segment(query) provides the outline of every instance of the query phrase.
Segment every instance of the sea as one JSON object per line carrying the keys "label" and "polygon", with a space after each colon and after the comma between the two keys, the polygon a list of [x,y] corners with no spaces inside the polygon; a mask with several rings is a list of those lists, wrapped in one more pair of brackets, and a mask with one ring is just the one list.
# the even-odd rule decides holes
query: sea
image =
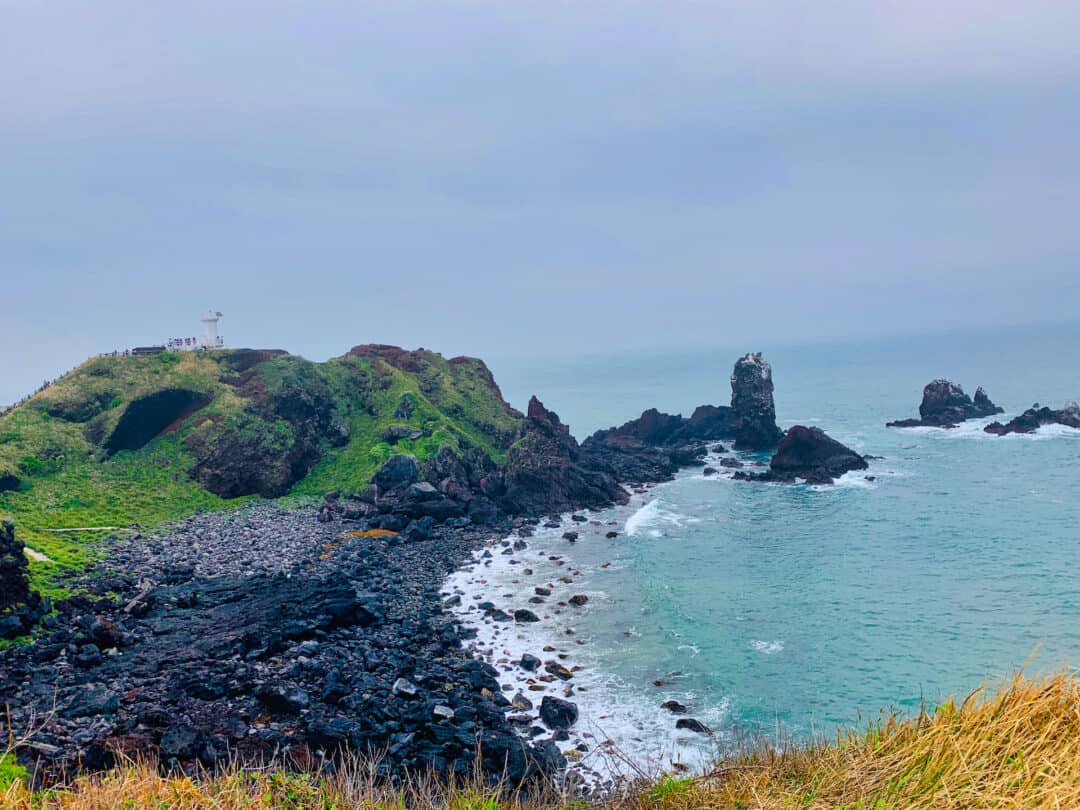
{"label": "sea", "polygon": [[[1057,407],[1080,396],[1080,326],[835,343],[760,345],[731,340],[711,347],[493,364],[505,396],[520,408],[534,392],[582,439],[596,429],[623,423],[649,407],[688,415],[698,403],[727,404],[731,366],[746,351],[762,350],[772,367],[780,426],[815,424],[859,452],[882,457],[831,486],[754,484],[687,468],[674,480],[634,494],[629,505],[585,515],[588,522],[538,530],[523,550],[498,544],[447,581],[446,594],[460,594],[462,620],[477,629],[476,650],[499,669],[509,696],[519,691],[536,704],[546,693],[578,703],[580,718],[564,747],[585,771],[606,776],[674,768],[701,769],[719,754],[764,741],[777,744],[834,738],[839,729],[862,729],[891,711],[907,716],[1024,671],[1033,676],[1074,666],[1080,657],[1080,431],[1050,426],[1028,436],[995,437],[982,431],[986,419],[952,429],[886,429],[886,421],[916,416],[923,385],[940,376],[959,382],[971,394],[981,384],[1009,418],[1037,402]],[[512,664],[526,651],[574,670],[570,681],[542,682]],[[542,619],[534,624],[492,623],[475,605],[486,599],[505,609],[532,608]],[[675,728],[678,717],[693,717],[711,729],[710,735]],[[538,585],[554,592],[542,605],[528,603]],[[768,454],[727,453],[745,463],[768,460]],[[660,708],[669,699],[686,705],[685,716]],[[579,593],[589,598],[580,608],[565,603]],[[575,544],[562,538],[568,528],[580,532]]]}

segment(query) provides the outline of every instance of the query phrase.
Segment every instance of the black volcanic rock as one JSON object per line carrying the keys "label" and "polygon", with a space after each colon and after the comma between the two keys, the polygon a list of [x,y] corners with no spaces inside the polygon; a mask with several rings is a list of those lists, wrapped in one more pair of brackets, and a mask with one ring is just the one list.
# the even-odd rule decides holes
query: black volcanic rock
{"label": "black volcanic rock", "polygon": [[731,406],[738,420],[738,424],[735,436],[735,449],[762,450],[776,446],[784,434],[776,425],[771,366],[763,358],[760,352],[746,354],[736,362],[731,378],[732,395]]}
{"label": "black volcanic rock", "polygon": [[534,396],[530,401],[527,421],[521,437],[509,451],[503,474],[503,493],[500,499],[501,505],[510,514],[540,516],[587,508],[597,509],[628,501],[628,495],[618,484],[614,470],[595,457],[583,452],[565,425]]}
{"label": "black volcanic rock", "polygon": [[984,428],[985,432],[997,435],[1006,435],[1010,433],[1029,433],[1033,432],[1043,425],[1058,424],[1068,427],[1080,429],[1080,406],[1074,401],[1068,401],[1060,411],[1036,404],[1025,412],[1006,423],[994,422]]}
{"label": "black volcanic rock", "polygon": [[408,487],[420,481],[420,469],[416,457],[409,455],[398,455],[390,458],[382,465],[372,478],[372,482],[379,488],[380,492],[388,492]]}
{"label": "black volcanic rock", "polygon": [[[121,756],[163,758],[163,765],[188,769],[263,761],[277,754],[334,758],[344,748],[362,754],[380,751],[379,774],[388,778],[428,770],[464,778],[472,771],[479,748],[486,778],[521,782],[551,774],[566,764],[556,749],[520,738],[506,715],[511,703],[502,694],[493,668],[464,654],[466,632],[443,606],[440,592],[447,574],[504,531],[435,526],[425,543],[404,543],[392,538],[343,538],[334,526],[318,522],[316,509],[285,510],[276,504],[256,504],[240,513],[198,515],[161,536],[117,542],[90,575],[76,583],[80,595],[61,601],[38,641],[0,649],[0,700],[17,740],[33,728],[33,745],[18,746],[18,758],[46,784],[78,769],[92,771],[115,765]],[[4,526],[3,539],[14,549],[13,534]]]}
{"label": "black volcanic rock", "polygon": [[828,436],[824,431],[817,427],[793,426],[786,433],[770,463],[769,470],[761,474],[737,472],[734,477],[739,480],[792,483],[800,480],[812,484],[830,484],[837,478],[850,471],[867,469],[868,465],[864,458],[849,448]]}
{"label": "black volcanic rock", "polygon": [[981,386],[977,389],[974,400],[965,393],[960,385],[944,379],[937,379],[924,386],[919,419],[905,419],[887,423],[887,427],[938,427],[949,428],[969,419],[977,419],[1003,413],[1003,409],[995,405]]}
{"label": "black volcanic rock", "polygon": [[540,718],[548,727],[554,730],[563,729],[568,729],[577,721],[579,714],[576,704],[562,699],[550,696],[544,696],[539,710]]}
{"label": "black volcanic rock", "polygon": [[4,520],[0,526],[0,639],[11,639],[28,633],[34,625],[49,609],[48,603],[36,592],[29,588],[28,563],[24,553],[24,544],[16,538],[13,522]]}
{"label": "black volcanic rock", "polygon": [[703,463],[707,443],[723,440],[734,440],[736,449],[759,450],[775,447],[784,434],[776,425],[771,368],[760,353],[750,353],[736,361],[731,377],[731,406],[701,405],[688,418],[663,413],[654,408],[647,410],[638,418],[619,426],[596,432],[583,443],[582,450],[601,464],[614,470],[621,482],[652,482],[669,480],[680,467]]}

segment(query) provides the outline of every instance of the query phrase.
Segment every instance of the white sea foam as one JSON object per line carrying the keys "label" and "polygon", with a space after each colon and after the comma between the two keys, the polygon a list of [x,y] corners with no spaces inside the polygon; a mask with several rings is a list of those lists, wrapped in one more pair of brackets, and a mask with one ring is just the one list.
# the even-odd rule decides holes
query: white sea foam
{"label": "white sea foam", "polygon": [[[874,481],[868,480],[868,477],[876,477],[877,474],[864,470],[854,470],[846,473],[835,480],[832,486],[844,488],[863,489],[874,489],[876,485]],[[814,487],[820,489],[823,487]]]}
{"label": "white sea foam", "polygon": [[[512,555],[501,554],[502,542],[494,544],[490,559],[478,553],[470,564],[448,577],[443,594],[462,596],[461,603],[453,609],[463,624],[478,631],[470,649],[498,669],[500,684],[509,687],[508,697],[519,691],[538,706],[543,696],[568,697],[578,705],[580,716],[569,741],[559,745],[564,752],[577,757],[576,747],[583,742],[589,749],[573,767],[577,774],[593,784],[617,778],[634,776],[637,768],[670,769],[675,762],[699,771],[715,759],[718,739],[675,729],[676,717],[659,706],[663,700],[673,699],[694,706],[696,695],[672,683],[655,696],[592,664],[588,640],[569,634],[575,612],[556,608],[554,602],[531,606],[542,619],[530,625],[493,621],[477,608],[477,593],[506,609],[526,605],[535,585],[574,575],[573,562],[565,559],[566,548],[558,540],[560,530],[543,530],[530,539],[528,549]],[[515,665],[526,652],[577,670],[569,682],[546,682]],[[726,701],[696,710],[693,716],[719,731],[730,711]],[[586,580],[572,586],[573,592],[590,595],[588,609],[606,597],[602,590],[590,589]],[[664,520],[655,501],[635,513],[652,506],[637,523],[640,529],[647,519]],[[686,643],[678,648],[693,656],[700,650]],[[549,558],[555,553],[569,564],[561,566]],[[535,572],[530,578],[522,575],[526,566]],[[587,569],[580,576],[587,580]]]}
{"label": "white sea foam", "polygon": [[755,651],[770,655],[784,651],[784,642],[780,640],[767,641],[763,640],[752,640],[749,645]]}
{"label": "white sea foam", "polygon": [[1006,440],[1022,440],[1035,441],[1057,439],[1080,439],[1080,429],[1058,424],[1042,425],[1032,433],[1011,433],[1000,437],[984,434],[990,437]]}
{"label": "white sea foam", "polygon": [[700,522],[700,519],[691,518],[663,508],[661,499],[656,498],[643,506],[626,520],[624,531],[628,536],[633,537],[646,533],[654,537],[659,537],[663,535],[663,527],[667,526],[677,528],[682,526],[687,522]]}

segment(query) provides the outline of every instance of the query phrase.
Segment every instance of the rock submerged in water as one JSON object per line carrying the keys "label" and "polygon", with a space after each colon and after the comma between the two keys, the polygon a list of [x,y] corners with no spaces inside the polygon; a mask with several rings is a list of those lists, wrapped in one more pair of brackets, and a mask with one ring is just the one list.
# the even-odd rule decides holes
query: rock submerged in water
{"label": "rock submerged in water", "polygon": [[966,420],[983,418],[1004,412],[1003,409],[994,404],[981,386],[977,389],[974,399],[968,396],[960,385],[945,379],[937,379],[924,386],[922,401],[919,408],[920,418],[899,420],[887,423],[887,427],[907,428],[912,427],[932,427],[951,428]]}
{"label": "rock submerged in water", "polygon": [[676,728],[680,730],[686,730],[705,735],[711,735],[712,731],[704,724],[698,720],[693,718],[681,718],[676,723]]}
{"label": "rock submerged in water", "polygon": [[735,480],[790,483],[801,481],[810,484],[830,484],[849,471],[868,469],[869,464],[862,456],[829,436],[820,428],[797,425],[789,429],[770,462],[768,471],[760,474],[736,472],[734,476]]}
{"label": "rock submerged in water", "polygon": [[1036,403],[1033,407],[1006,423],[994,422],[984,428],[985,432],[1000,436],[1012,433],[1030,434],[1045,425],[1057,424],[1072,428],[1080,429],[1080,404],[1074,401],[1069,401],[1059,410],[1054,410]]}

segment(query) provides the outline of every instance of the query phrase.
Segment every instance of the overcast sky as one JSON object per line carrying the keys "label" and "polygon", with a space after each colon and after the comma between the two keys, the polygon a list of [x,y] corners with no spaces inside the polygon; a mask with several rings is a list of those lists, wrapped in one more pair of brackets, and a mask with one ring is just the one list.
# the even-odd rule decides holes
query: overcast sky
{"label": "overcast sky", "polygon": [[503,358],[655,347],[810,340],[1076,320],[1080,296],[1080,3],[996,0],[620,2],[236,2],[0,0],[0,403],[96,352],[198,332],[197,314],[209,306],[224,311],[223,332],[232,345],[283,347],[321,360],[362,342],[385,342]]}

